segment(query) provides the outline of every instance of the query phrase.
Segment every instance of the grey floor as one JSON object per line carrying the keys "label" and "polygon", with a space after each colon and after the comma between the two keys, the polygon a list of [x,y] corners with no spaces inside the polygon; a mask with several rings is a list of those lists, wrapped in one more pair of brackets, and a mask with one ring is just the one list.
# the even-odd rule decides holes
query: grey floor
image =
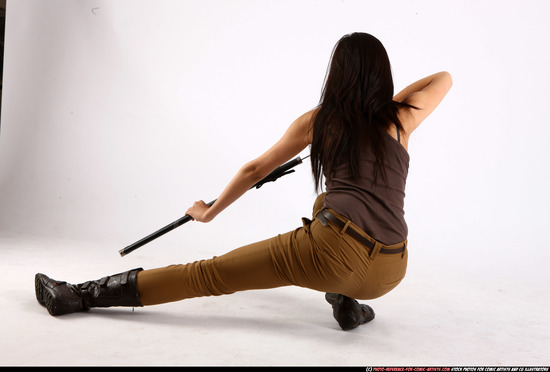
{"label": "grey floor", "polygon": [[[263,366],[298,365],[321,366],[345,365],[366,366],[415,365],[549,365],[548,274],[540,270],[524,271],[494,271],[489,263],[485,269],[461,268],[461,263],[443,265],[421,260],[412,253],[407,278],[397,289],[382,298],[368,302],[376,312],[376,320],[346,333],[339,329],[321,293],[294,287],[244,292],[228,296],[196,299],[134,310],[125,308],[95,309],[87,313],[52,318],[35,300],[33,281],[35,272],[43,272],[57,279],[79,282],[126,270],[147,262],[150,267],[166,264],[149,250],[114,259],[121,247],[98,249],[97,243],[31,238],[4,233],[0,238],[1,261],[0,308],[2,312],[0,327],[0,365],[20,366],[158,365],[162,366],[217,365],[259,365]],[[168,246],[165,253],[176,252],[177,247]]]}

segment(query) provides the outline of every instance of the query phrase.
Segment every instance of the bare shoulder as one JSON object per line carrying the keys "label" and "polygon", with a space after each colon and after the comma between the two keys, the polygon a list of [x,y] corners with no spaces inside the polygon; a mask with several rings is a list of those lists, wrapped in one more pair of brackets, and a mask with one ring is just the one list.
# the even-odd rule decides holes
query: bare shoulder
{"label": "bare shoulder", "polygon": [[312,127],[315,117],[319,110],[319,108],[315,108],[303,114],[298,120],[300,120],[305,127],[309,129]]}
{"label": "bare shoulder", "polygon": [[307,138],[307,143],[311,145],[313,133],[312,132],[314,120],[317,113],[319,109],[317,108],[305,113],[298,118],[293,124],[296,128],[297,131]]}

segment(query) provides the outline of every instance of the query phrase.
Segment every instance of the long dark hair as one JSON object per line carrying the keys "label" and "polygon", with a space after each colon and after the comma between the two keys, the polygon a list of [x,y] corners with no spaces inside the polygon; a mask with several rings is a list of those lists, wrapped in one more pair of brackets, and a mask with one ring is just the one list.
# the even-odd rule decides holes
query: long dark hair
{"label": "long dark hair", "polygon": [[407,105],[393,101],[394,89],[390,63],[386,50],[378,39],[368,33],[355,33],[343,36],[334,47],[317,112],[314,118],[312,130],[311,163],[316,190],[321,191],[323,175],[329,177],[340,164],[348,164],[351,177],[356,180],[359,176],[359,163],[362,153],[369,148],[376,158],[374,173],[375,184],[379,174],[385,179],[384,160],[386,148],[383,136],[389,125],[394,124],[402,131],[402,127],[398,117],[398,107]]}

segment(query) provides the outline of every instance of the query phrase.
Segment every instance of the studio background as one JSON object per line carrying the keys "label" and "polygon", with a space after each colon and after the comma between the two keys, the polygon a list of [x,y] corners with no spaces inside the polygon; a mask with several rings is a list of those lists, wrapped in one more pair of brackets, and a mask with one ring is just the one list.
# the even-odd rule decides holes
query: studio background
{"label": "studio background", "polygon": [[[7,2],[0,142],[0,301],[3,314],[0,363],[4,365],[68,364],[243,365],[525,364],[548,365],[549,323],[543,313],[548,301],[549,172],[548,168],[550,31],[547,21],[550,5],[544,1],[264,1],[20,0]],[[345,34],[357,31],[372,33],[384,43],[392,63],[396,92],[423,77],[442,70],[451,72],[455,85],[440,106],[415,132],[408,147],[411,158],[406,201],[410,256],[407,278],[394,292],[370,303],[377,314],[375,321],[350,333],[339,332],[322,294],[293,287],[189,301],[129,312],[113,309],[52,319],[34,300],[33,278],[36,271],[75,283],[138,267],[150,268],[206,258],[301,226],[300,217],[309,216],[315,196],[308,158],[293,173],[247,194],[209,224],[189,223],[122,258],[117,251],[182,216],[195,200],[213,201],[242,165],[270,148],[296,118],[317,105],[333,45]],[[70,356],[55,354],[59,346],[76,348]],[[107,351],[110,344],[119,345],[122,337],[127,344],[118,352]]]}

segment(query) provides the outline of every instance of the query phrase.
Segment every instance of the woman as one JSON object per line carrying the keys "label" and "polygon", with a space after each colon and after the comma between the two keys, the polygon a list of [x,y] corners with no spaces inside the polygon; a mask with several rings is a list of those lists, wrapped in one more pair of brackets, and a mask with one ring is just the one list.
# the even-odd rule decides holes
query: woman
{"label": "woman", "polygon": [[37,299],[53,316],[87,310],[92,307],[127,306],[148,306],[195,297],[228,294],[243,290],[262,289],[293,285],[326,292],[326,298],[333,308],[333,314],[343,330],[351,329],[374,318],[372,308],[360,304],[354,299],[372,299],[385,295],[404,278],[407,261],[407,229],[403,208],[409,157],[407,150],[409,137],[422,121],[437,107],[452,85],[451,76],[445,72],[435,74],[412,84],[394,97],[390,63],[383,45],[373,36],[363,33],[355,33],[343,37],[335,46],[319,106],[303,115],[293,122],[281,139],[261,156],[243,166],[211,207],[199,200],[186,211],[196,221],[209,222],[273,170],[310,146],[313,176],[318,191],[324,178],[327,190],[316,199],[312,221],[304,218],[302,227],[270,239],[239,248],[221,256],[184,265],[176,265],[150,270],[137,269],[76,285],[53,280],[42,274],[37,274],[35,280]]}

